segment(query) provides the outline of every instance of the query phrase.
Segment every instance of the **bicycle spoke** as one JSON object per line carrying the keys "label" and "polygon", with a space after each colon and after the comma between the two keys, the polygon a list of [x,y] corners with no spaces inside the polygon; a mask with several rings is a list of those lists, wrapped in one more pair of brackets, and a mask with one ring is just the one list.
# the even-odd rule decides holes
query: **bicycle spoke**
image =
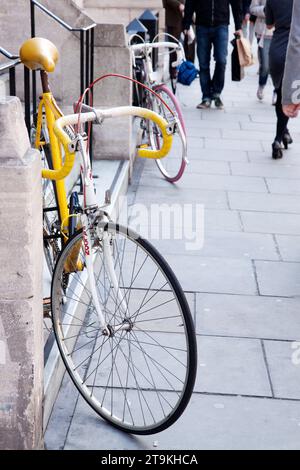
{"label": "bicycle spoke", "polygon": [[[53,321],[63,358],[69,372],[79,391],[98,413],[119,428],[138,433],[144,430],[148,433],[156,429],[164,429],[181,414],[187,402],[182,399],[191,393],[191,388],[188,384],[188,376],[194,371],[189,366],[191,354],[190,347],[186,334],[186,318],[180,299],[176,294],[178,283],[174,285],[162,269],[160,263],[155,261],[156,254],[144,248],[147,242],[143,240],[143,244],[124,233],[113,232],[109,227],[107,240],[114,240],[109,246],[111,253],[103,254],[103,244],[95,244],[93,248],[93,267],[97,294],[109,333],[105,334],[100,325],[100,320],[94,306],[88,279],[83,251],[78,258],[74,249],[82,240],[82,235],[74,238],[58,262],[52,291],[56,297],[52,299],[53,305]],[[64,267],[76,267],[80,260],[85,270],[65,274]],[[108,256],[112,256],[115,279],[111,276]],[[77,259],[72,262],[72,256]]]}

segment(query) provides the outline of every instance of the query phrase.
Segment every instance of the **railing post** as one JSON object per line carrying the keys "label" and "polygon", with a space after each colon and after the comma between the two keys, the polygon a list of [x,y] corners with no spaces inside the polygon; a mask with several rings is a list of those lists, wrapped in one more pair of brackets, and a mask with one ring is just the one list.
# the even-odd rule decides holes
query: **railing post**
{"label": "railing post", "polygon": [[[32,110],[33,116],[36,112],[37,105],[36,86],[36,72],[32,70]],[[30,4],[31,16],[31,36],[33,39],[36,35],[35,26],[35,6],[33,2],[31,0]]]}
{"label": "railing post", "polygon": [[[92,83],[94,80],[94,27],[91,31],[91,35],[90,54],[90,82]],[[91,125],[90,134],[90,143],[89,148],[91,163],[93,160],[93,124]],[[91,92],[92,101],[93,103],[93,89],[91,89],[90,94]]]}
{"label": "railing post", "polygon": [[21,450],[26,449],[41,449],[43,445],[42,420],[43,392],[43,317],[42,294],[42,264],[43,260],[42,225],[41,165],[38,152],[30,148],[29,140],[24,123],[22,106],[18,98],[14,97],[0,98],[0,124],[1,132],[0,149],[1,217],[0,225],[1,231],[0,243],[1,263],[4,268],[0,270],[0,374],[1,378],[0,397],[0,448]]}
{"label": "railing post", "polygon": [[25,111],[25,121],[28,132],[30,135],[31,123],[31,116],[30,89],[30,73],[28,68],[24,66],[24,91]]}
{"label": "railing post", "polygon": [[84,85],[84,31],[80,31],[80,95],[82,95],[84,91],[85,86]]}
{"label": "railing post", "polygon": [[15,67],[13,67],[9,69],[9,82],[10,96],[16,96],[16,82]]}
{"label": "railing post", "polygon": [[[85,88],[89,88],[88,87],[90,83],[89,74],[90,76],[90,32],[88,29],[86,32],[86,42],[85,61]],[[87,105],[89,99],[87,95],[86,101]]]}

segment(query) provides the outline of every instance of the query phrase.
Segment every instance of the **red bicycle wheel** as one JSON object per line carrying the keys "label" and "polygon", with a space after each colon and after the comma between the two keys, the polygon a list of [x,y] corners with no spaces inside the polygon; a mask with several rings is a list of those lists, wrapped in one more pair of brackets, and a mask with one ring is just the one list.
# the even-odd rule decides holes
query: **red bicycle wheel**
{"label": "red bicycle wheel", "polygon": [[[179,123],[174,132],[172,148],[168,156],[162,159],[157,159],[156,163],[160,171],[167,181],[174,183],[180,180],[185,170],[187,164],[186,147],[186,129],[180,105],[177,99],[170,89],[166,85],[162,85],[155,86],[154,90],[167,104],[177,118]],[[153,110],[164,117],[168,121],[172,120],[172,115],[165,105],[157,98],[153,96],[152,101]],[[152,135],[153,145],[160,149],[162,140],[159,130],[156,126],[152,126]]]}

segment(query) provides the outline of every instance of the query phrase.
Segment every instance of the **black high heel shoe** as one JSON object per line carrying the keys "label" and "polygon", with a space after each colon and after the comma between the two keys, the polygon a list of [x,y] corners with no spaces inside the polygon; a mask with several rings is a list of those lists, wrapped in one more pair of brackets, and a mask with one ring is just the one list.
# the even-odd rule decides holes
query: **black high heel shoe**
{"label": "black high heel shoe", "polygon": [[283,136],[283,140],[282,138],[283,144],[285,149],[287,150],[289,145],[291,145],[293,142],[293,140],[289,132],[290,131],[286,131]]}
{"label": "black high heel shoe", "polygon": [[272,145],[272,158],[275,159],[281,159],[283,157],[283,153],[281,145],[276,139]]}

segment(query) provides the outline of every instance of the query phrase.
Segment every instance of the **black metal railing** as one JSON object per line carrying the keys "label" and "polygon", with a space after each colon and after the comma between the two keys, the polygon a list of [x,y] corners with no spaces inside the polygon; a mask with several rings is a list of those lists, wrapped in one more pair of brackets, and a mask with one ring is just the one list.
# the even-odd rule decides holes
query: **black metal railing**
{"label": "black metal railing", "polygon": [[[83,27],[72,27],[36,0],[30,0],[31,36],[36,37],[36,21],[35,12],[36,7],[64,28],[70,32],[79,33],[80,47],[80,63],[79,67],[80,75],[80,80],[79,91],[81,96],[84,91],[94,79],[94,31],[96,23]],[[25,113],[25,121],[29,133],[31,126],[31,116],[36,113],[37,105],[37,96],[36,71],[30,72],[28,68],[24,66],[24,91]],[[16,95],[16,74],[15,69],[21,62],[18,56],[12,54],[0,46],[0,53],[10,60],[9,62],[0,64],[0,74],[9,72],[9,81],[10,95]],[[92,134],[90,140],[90,150],[92,158]],[[86,102],[88,105],[88,97],[86,97]]]}
{"label": "black metal railing", "polygon": [[[36,37],[36,21],[35,12],[36,8],[43,12],[57,23],[70,32],[79,33],[80,45],[80,95],[82,95],[84,91],[94,79],[94,30],[96,26],[96,22],[85,27],[73,27],[60,18],[39,2],[35,0],[30,0],[31,31],[31,37]],[[37,104],[36,77],[36,72],[32,71],[32,109],[34,114],[36,112]],[[92,130],[91,128],[90,145],[90,153],[92,159]],[[86,102],[88,105],[88,95],[86,98]],[[29,94],[30,92],[30,84],[29,86]]]}
{"label": "black metal railing", "polygon": [[[36,7],[59,24],[65,29],[74,33],[78,32],[80,36],[80,94],[82,94],[85,88],[93,81],[94,75],[94,28],[96,27],[96,23],[94,23],[85,27],[72,27],[36,0],[30,0],[31,12],[31,37],[36,37],[36,28],[35,13]],[[36,86],[35,71],[32,75],[33,105],[33,109],[36,109]]]}
{"label": "black metal railing", "polygon": [[11,97],[16,95],[16,79],[15,70],[16,66],[20,64],[20,62],[19,57],[10,53],[5,49],[1,47],[0,48],[0,53],[10,60],[9,61],[0,65],[0,74],[8,72],[9,74],[9,87]]}
{"label": "black metal railing", "polygon": [[[9,94],[12,96],[16,96],[16,67],[21,64],[19,56],[12,54],[5,49],[0,46],[0,53],[4,56],[9,59],[9,62],[4,63],[0,65],[0,74],[9,72]],[[30,113],[31,115],[30,97],[30,93],[29,70],[24,66],[24,91],[25,113],[25,121],[28,132],[30,132],[31,120]]]}

